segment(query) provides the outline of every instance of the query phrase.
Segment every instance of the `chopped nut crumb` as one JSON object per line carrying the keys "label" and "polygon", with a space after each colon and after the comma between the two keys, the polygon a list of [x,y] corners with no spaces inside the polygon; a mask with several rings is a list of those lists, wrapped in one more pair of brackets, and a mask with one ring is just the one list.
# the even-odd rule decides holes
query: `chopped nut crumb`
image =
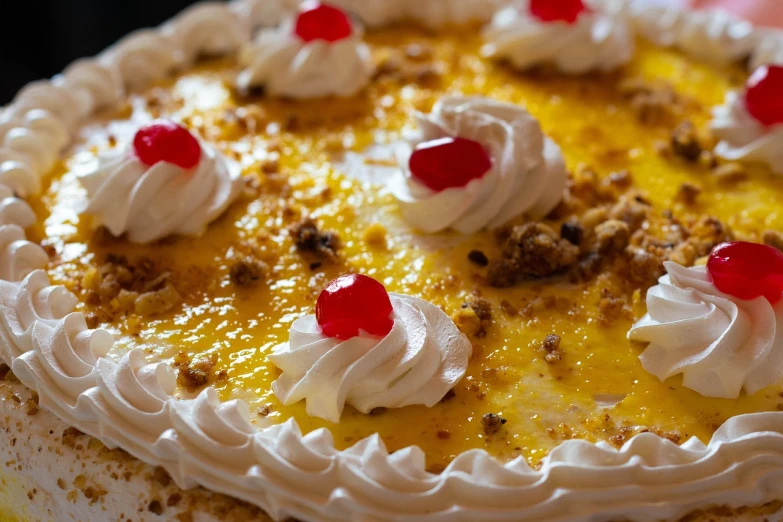
{"label": "chopped nut crumb", "polygon": [[230,273],[230,278],[232,283],[240,287],[248,288],[256,285],[268,273],[269,269],[268,265],[262,261],[249,257],[247,257],[236,262],[231,266]]}
{"label": "chopped nut crumb", "polygon": [[152,500],[148,505],[148,511],[154,514],[159,516],[162,515],[163,511],[163,507],[159,500]]}
{"label": "chopped nut crumb", "polygon": [[602,223],[595,228],[596,242],[596,250],[602,254],[622,252],[629,243],[630,237],[630,228],[626,222],[614,219],[611,219]]}
{"label": "chopped nut crumb", "polygon": [[469,336],[477,336],[482,330],[482,322],[476,313],[472,308],[466,307],[454,312],[451,316],[452,320],[461,332]]}
{"label": "chopped nut crumb", "polygon": [[489,264],[489,260],[485,254],[481,251],[477,250],[473,250],[468,253],[468,258],[470,261],[478,266],[484,267]]}
{"label": "chopped nut crumb", "polygon": [[544,358],[547,363],[552,364],[559,362],[562,358],[563,353],[560,348],[561,338],[555,334],[551,334],[546,336],[543,343],[543,349],[545,350],[546,354]]}
{"label": "chopped nut crumb", "polygon": [[584,230],[579,222],[575,220],[571,220],[562,224],[561,229],[561,237],[574,245],[579,246],[581,243],[584,236]]}
{"label": "chopped nut crumb", "polygon": [[497,287],[505,287],[512,286],[522,279],[529,277],[539,278],[552,276],[577,261],[579,254],[578,247],[566,240],[559,238],[551,228],[541,223],[531,223],[514,228],[506,243],[502,259],[490,261],[487,277],[490,285]]}
{"label": "chopped nut crumb", "polygon": [[699,160],[703,149],[697,131],[691,122],[687,121],[679,125],[672,133],[671,140],[672,152],[676,155],[690,162],[695,162]]}
{"label": "chopped nut crumb", "polygon": [[161,290],[147,292],[140,295],[135,299],[134,308],[136,314],[147,317],[166,313],[172,310],[182,301],[182,297],[172,284],[168,284]]}
{"label": "chopped nut crumb", "polygon": [[175,358],[173,365],[178,371],[178,376],[177,381],[179,385],[193,392],[207,384],[210,380],[218,361],[217,355],[213,353],[209,356],[193,362],[188,354],[184,352],[179,352]]}
{"label": "chopped nut crumb", "polygon": [[296,247],[300,252],[307,252],[334,262],[338,259],[338,251],[340,247],[340,243],[339,236],[334,232],[321,232],[315,222],[312,219],[308,218],[291,228],[291,233],[294,239]]}
{"label": "chopped nut crumb", "polygon": [[481,420],[483,427],[485,435],[489,436],[493,435],[497,433],[501,430],[503,425],[507,423],[506,419],[494,413],[488,413],[483,415]]}
{"label": "chopped nut crumb", "polygon": [[676,198],[677,200],[681,201],[685,204],[690,206],[695,204],[698,196],[701,194],[702,190],[701,188],[689,182],[686,182],[680,185]]}

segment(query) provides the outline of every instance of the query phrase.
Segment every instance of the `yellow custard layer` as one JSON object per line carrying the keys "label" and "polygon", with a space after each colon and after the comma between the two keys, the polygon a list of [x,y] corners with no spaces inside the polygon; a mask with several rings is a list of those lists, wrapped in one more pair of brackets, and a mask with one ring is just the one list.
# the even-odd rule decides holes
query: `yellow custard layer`
{"label": "yellow custard layer", "polygon": [[[617,75],[571,78],[520,74],[479,58],[480,39],[463,31],[432,36],[408,28],[366,35],[378,57],[414,42],[430,45],[443,78],[428,85],[377,82],[356,99],[297,102],[261,98],[237,99],[227,82],[237,73],[235,63],[207,64],[157,88],[154,108],[138,96],[109,129],[122,146],[136,128],[126,120],[148,113],[181,119],[221,150],[242,159],[247,174],[259,172],[270,142],[280,143],[281,175],[262,176],[259,193],[238,202],[199,239],[177,238],[144,247],[118,242],[103,247],[91,241],[90,223],[74,211],[85,196],[75,177],[81,163],[111,145],[103,124],[85,132],[89,139],[69,158],[35,206],[43,223],[39,232],[59,253],[50,270],[52,280],[80,292],[79,282],[87,268],[102,263],[107,253],[149,257],[171,272],[175,285],[184,293],[185,305],[144,325],[138,335],[128,335],[126,318],[104,326],[121,335],[114,355],[137,345],[168,361],[182,349],[196,358],[215,353],[229,377],[217,383],[222,399],[241,398],[249,402],[254,422],[263,425],[294,417],[305,432],[326,426],[341,449],[377,431],[392,451],[415,443],[424,449],[434,469],[466,450],[480,447],[505,460],[521,455],[535,463],[566,437],[611,441],[622,425],[708,440],[718,425],[730,416],[779,408],[779,387],[735,400],[708,399],[681,387],[678,377],[662,383],[643,370],[637,357],[643,348],[626,340],[631,318],[620,318],[607,327],[597,322],[600,289],[594,284],[566,285],[530,284],[498,290],[480,284],[482,270],[467,260],[473,248],[494,255],[500,250],[491,231],[464,238],[447,234],[426,238],[413,235],[401,220],[394,199],[380,188],[346,177],[332,168],[333,151],[338,141],[357,152],[376,142],[397,140],[416,110],[427,110],[444,93],[480,94],[526,106],[563,150],[570,169],[586,163],[603,176],[623,168],[631,171],[635,187],[646,193],[658,211],[670,210],[683,220],[706,213],[719,217],[739,235],[756,240],[765,229],[782,229],[783,183],[762,170],[752,172],[750,180],[725,188],[705,168],[663,158],[654,150],[655,141],[668,139],[667,129],[643,126],[616,86],[625,76],[667,79],[681,92],[700,101],[686,116],[700,127],[708,122],[710,106],[721,103],[726,90],[744,81],[740,71],[718,71],[694,64],[674,53],[642,45],[633,64]],[[279,373],[265,358],[275,345],[287,341],[290,324],[304,313],[312,313],[317,294],[329,280],[347,272],[362,272],[380,280],[392,291],[417,296],[437,304],[451,315],[478,289],[493,305],[493,323],[485,338],[474,339],[474,356],[454,398],[433,408],[408,407],[365,416],[348,407],[338,425],[307,416],[304,403],[283,407],[270,390]],[[287,227],[307,214],[342,237],[341,262],[310,269],[313,260],[296,251]],[[229,260],[237,253],[254,252],[273,268],[266,282],[252,289],[239,289],[229,281]],[[239,106],[260,107],[259,130],[249,133],[228,115]],[[548,334],[559,334],[564,357],[558,364],[547,364],[540,346]],[[498,304],[505,300],[518,309],[559,296],[558,307],[538,307],[530,317],[505,313]],[[673,201],[683,181],[703,188],[697,205],[689,207]],[[486,436],[480,418],[487,413],[501,414],[508,421],[498,434]],[[386,247],[367,244],[364,234],[376,222],[387,228]],[[634,314],[644,314],[643,300],[636,299]]]}

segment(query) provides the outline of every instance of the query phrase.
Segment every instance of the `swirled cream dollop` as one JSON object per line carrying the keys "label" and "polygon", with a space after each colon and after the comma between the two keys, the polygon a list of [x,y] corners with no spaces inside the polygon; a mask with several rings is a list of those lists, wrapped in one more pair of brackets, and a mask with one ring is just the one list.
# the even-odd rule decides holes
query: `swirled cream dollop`
{"label": "swirled cream dollop", "polygon": [[727,160],[768,164],[774,173],[783,175],[783,124],[765,126],[754,118],[746,109],[744,98],[740,92],[733,91],[728,93],[724,104],[713,109],[713,118],[709,126],[716,137],[721,140],[715,149],[717,155]]}
{"label": "swirled cream dollop", "polygon": [[92,172],[78,178],[87,191],[88,200],[81,213],[94,216],[93,226],[104,226],[116,237],[127,233],[130,241],[136,243],[148,243],[175,234],[187,236],[198,236],[204,232],[208,224],[217,219],[240,194],[242,185],[239,165],[228,160],[213,148],[201,143],[202,154],[199,163],[191,169],[185,169],[163,160],[152,166],[144,165],[131,151],[123,151],[99,158],[97,168]]}
{"label": "swirled cream dollop", "polygon": [[286,405],[305,400],[308,414],[338,423],[346,402],[365,414],[377,407],[397,408],[418,403],[432,408],[464,376],[472,350],[471,344],[446,314],[435,305],[418,298],[390,293],[394,316],[394,327],[383,339],[363,334],[344,341],[323,335],[314,315],[303,316],[292,324],[289,342],[278,347],[267,358],[284,372],[273,384],[274,393]]}
{"label": "swirled cream dollop", "polygon": [[347,97],[355,95],[369,83],[374,67],[369,47],[361,39],[361,31],[354,27],[352,36],[335,42],[320,40],[305,42],[294,33],[293,20],[289,19],[282,23],[280,27],[260,31],[255,41],[240,52],[240,62],[245,69],[237,76],[237,87],[244,91],[262,86],[269,95],[303,99],[336,96]]}
{"label": "swirled cream dollop", "polygon": [[423,142],[446,137],[461,137],[479,142],[488,151],[493,163],[491,170],[481,178],[472,181],[465,186],[435,192],[414,178],[408,167],[410,148],[398,161],[403,167],[390,182],[390,188],[398,201],[406,221],[423,232],[432,233],[450,228],[469,235],[483,228],[501,226],[513,218],[524,214],[534,217],[541,217],[551,211],[562,198],[568,173],[559,147],[544,135],[537,120],[526,110],[519,106],[480,97],[450,96],[437,101],[430,114],[418,114],[419,133],[413,142]]}
{"label": "swirled cream dollop", "polygon": [[759,42],[759,33],[750,22],[735,17],[726,11],[717,9],[698,11],[689,11],[673,5],[651,5],[646,2],[637,1],[632,4],[631,11],[635,26],[640,33],[650,40],[659,45],[676,47],[693,58],[714,64],[721,65],[743,60],[753,53]]}
{"label": "swirled cream dollop", "polygon": [[773,305],[762,296],[753,300],[743,300],[720,292],[714,285],[706,267],[687,268],[672,262],[666,262],[667,275],[661,278],[658,285],[648,291],[647,301],[648,313],[631,328],[628,339],[651,343],[640,357],[643,367],[662,381],[679,373],[683,375],[683,385],[707,397],[737,398],[743,388],[749,395],[783,380],[783,304]]}
{"label": "swirled cream dollop", "polygon": [[192,6],[181,13],[164,27],[164,34],[170,35],[171,39],[181,52],[186,63],[190,63],[201,56],[221,56],[235,52],[250,39],[250,27],[241,19],[239,15],[226,4],[222,2],[202,2]]}
{"label": "swirled cream dollop", "polygon": [[473,22],[485,22],[489,20],[499,7],[508,4],[510,0],[397,0],[393,1],[385,0],[332,0],[330,4],[338,6],[355,16],[365,25],[369,27],[376,27],[387,26],[407,20],[413,21],[433,29],[448,25],[458,25]]}
{"label": "swirled cream dollop", "polygon": [[[249,26],[252,31],[261,27],[275,27],[281,24],[285,20],[296,13],[300,4],[300,0],[237,0],[232,3],[232,8]],[[335,6],[335,1],[329,3]]]}
{"label": "swirled cream dollop", "polygon": [[142,89],[172,73],[183,64],[184,57],[182,52],[171,38],[154,30],[142,30],[132,33],[101,55],[100,59],[101,63],[116,70],[124,87],[131,89]]}
{"label": "swirled cream dollop", "polygon": [[630,61],[634,54],[635,42],[633,30],[624,16],[607,10],[601,10],[597,7],[589,12],[582,13],[573,25],[563,22],[543,22],[529,13],[526,1],[499,10],[493,18],[492,22],[484,31],[485,44],[482,49],[482,54],[487,57],[509,61],[513,67],[524,70],[542,64],[553,64],[561,71],[568,74],[580,74],[595,70],[608,71],[616,69]]}

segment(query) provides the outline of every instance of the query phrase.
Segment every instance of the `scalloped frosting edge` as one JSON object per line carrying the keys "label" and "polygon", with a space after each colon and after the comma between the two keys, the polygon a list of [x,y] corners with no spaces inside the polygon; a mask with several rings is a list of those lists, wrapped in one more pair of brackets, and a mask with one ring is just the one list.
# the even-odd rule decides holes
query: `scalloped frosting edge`
{"label": "scalloped frosting edge", "polygon": [[[783,412],[747,414],[728,419],[706,446],[695,437],[678,446],[649,432],[635,436],[618,450],[603,442],[567,441],[552,450],[535,471],[521,457],[504,465],[482,450],[464,451],[438,476],[425,471],[425,454],[415,446],[389,454],[377,433],[340,452],[335,449],[330,431],[322,429],[303,436],[294,420],[259,430],[250,424],[247,405],[241,401],[220,402],[214,389],[209,387],[194,399],[175,399],[170,368],[165,363],[147,364],[141,351],[132,350],[116,363],[102,357],[111,341],[105,332],[88,330],[81,313],[64,313],[73,308],[73,296],[63,288],[49,286],[38,254],[29,255],[34,246],[18,234],[31,215],[23,209],[0,216],[0,234],[11,238],[1,261],[10,265],[4,282],[20,307],[51,306],[58,298],[62,304],[15,332],[16,323],[6,321],[7,304],[0,311],[0,359],[11,368],[24,385],[38,393],[41,407],[112,448],[119,447],[145,462],[165,468],[181,488],[200,486],[256,504],[275,518],[295,517],[320,521],[515,520],[523,518],[552,521],[623,517],[646,521],[674,518],[710,504],[742,506],[783,498]],[[80,61],[52,81],[37,82],[25,88],[0,116],[0,207],[19,208],[21,201],[12,195],[33,195],[47,171],[37,158],[58,155],[70,140],[75,127],[96,111],[116,103],[125,85],[104,59],[123,45],[122,40],[96,61]],[[212,2],[190,8],[159,31],[146,32],[154,44],[169,43],[177,54],[171,30],[184,20],[208,20],[200,10],[218,9]],[[159,73],[168,74],[183,62],[163,55],[164,67],[150,65]],[[233,45],[232,40],[198,41],[209,51]],[[236,0],[224,9],[237,14],[248,0]],[[148,53],[150,41],[138,43],[138,32],[135,45]],[[32,110],[39,110],[38,118],[27,118]]]}

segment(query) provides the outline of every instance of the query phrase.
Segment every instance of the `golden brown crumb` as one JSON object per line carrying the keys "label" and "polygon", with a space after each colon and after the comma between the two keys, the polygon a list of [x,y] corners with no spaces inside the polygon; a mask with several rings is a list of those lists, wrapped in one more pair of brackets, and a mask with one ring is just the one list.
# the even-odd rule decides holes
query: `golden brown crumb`
{"label": "golden brown crumb", "polygon": [[338,251],[341,245],[338,234],[334,232],[321,232],[315,222],[311,218],[307,218],[291,228],[291,234],[294,239],[296,247],[300,252],[310,253],[333,262],[338,259]]}
{"label": "golden brown crumb", "polygon": [[570,221],[563,223],[561,227],[561,237],[574,245],[579,246],[581,243],[584,236],[584,229],[578,220],[570,220]]}
{"label": "golden brown crumb", "polygon": [[610,219],[602,223],[595,228],[596,244],[597,251],[602,254],[607,254],[620,252],[628,245],[630,238],[630,229],[626,222],[614,219]]}
{"label": "golden brown crumb", "polygon": [[669,124],[677,120],[683,115],[688,104],[688,100],[679,95],[670,84],[661,81],[651,82],[641,78],[632,78],[622,81],[619,87],[622,94],[630,100],[631,106],[635,111],[640,122],[646,125],[660,125]]}
{"label": "golden brown crumb", "polygon": [[494,413],[488,413],[483,415],[481,419],[482,424],[485,435],[490,436],[495,434],[499,432],[507,421],[506,419]]}
{"label": "golden brown crumb", "polygon": [[671,140],[672,152],[676,155],[690,162],[695,162],[699,160],[703,149],[697,131],[691,122],[687,121],[679,125],[672,133]]}
{"label": "golden brown crumb", "polygon": [[765,245],[771,246],[783,252],[783,233],[773,230],[769,230],[763,233],[763,241]]}
{"label": "golden brown crumb", "polygon": [[622,170],[620,171],[611,173],[608,178],[608,181],[610,185],[620,188],[626,188],[630,186],[633,182],[631,174],[628,170]]}
{"label": "golden brown crumb", "polygon": [[461,332],[469,336],[477,336],[482,330],[481,320],[472,308],[466,307],[455,311],[451,316],[452,320]]}
{"label": "golden brown crumb", "polygon": [[548,277],[553,275],[577,261],[579,254],[579,248],[568,241],[558,237],[556,233],[549,227],[540,223],[528,223],[528,224],[514,228],[505,245],[502,258],[490,262],[487,276],[490,285],[497,287],[508,287],[527,277]]}
{"label": "golden brown crumb", "polygon": [[180,352],[175,357],[173,365],[178,371],[178,376],[177,381],[179,385],[192,392],[197,390],[207,384],[212,376],[218,361],[217,357],[214,353],[207,357],[202,358],[194,362],[188,354],[184,352]]}
{"label": "golden brown crumb", "polygon": [[561,342],[561,338],[555,334],[548,334],[544,340],[542,347],[546,353],[544,358],[547,363],[552,364],[559,362],[562,359],[563,353],[560,348]]}
{"label": "golden brown crumb", "polygon": [[245,288],[249,288],[254,286],[265,277],[269,270],[268,265],[264,262],[251,257],[246,257],[232,264],[230,271],[230,278],[233,284]]}
{"label": "golden brown crumb", "polygon": [[146,317],[167,313],[172,310],[181,303],[182,297],[172,284],[168,284],[161,289],[143,293],[136,298],[134,305],[135,313],[141,316]]}
{"label": "golden brown crumb", "polygon": [[676,195],[676,199],[682,202],[687,205],[695,205],[697,198],[701,193],[702,189],[696,185],[686,182],[681,184]]}

